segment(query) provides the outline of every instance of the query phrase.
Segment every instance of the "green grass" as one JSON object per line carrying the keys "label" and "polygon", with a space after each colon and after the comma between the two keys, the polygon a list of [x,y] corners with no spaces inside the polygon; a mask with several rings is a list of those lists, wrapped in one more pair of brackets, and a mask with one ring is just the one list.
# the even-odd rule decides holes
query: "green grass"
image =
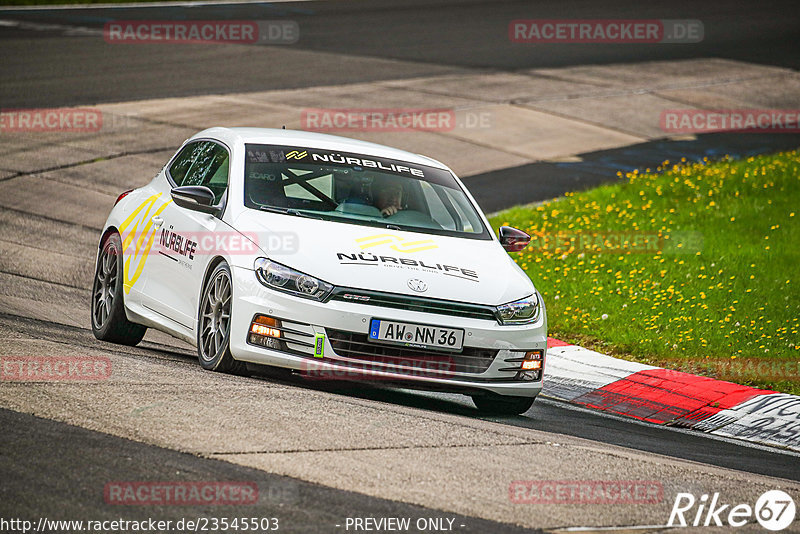
{"label": "green grass", "polygon": [[[549,332],[552,336],[624,358],[764,388],[800,394],[800,342],[797,335],[800,324],[800,151],[735,160],[674,165],[667,162],[654,171],[628,173],[622,182],[567,196],[538,206],[515,207],[492,218],[492,226],[509,225],[525,230],[535,238],[526,250],[513,255],[543,295],[548,309]],[[618,247],[613,239],[621,235],[628,243]]]}

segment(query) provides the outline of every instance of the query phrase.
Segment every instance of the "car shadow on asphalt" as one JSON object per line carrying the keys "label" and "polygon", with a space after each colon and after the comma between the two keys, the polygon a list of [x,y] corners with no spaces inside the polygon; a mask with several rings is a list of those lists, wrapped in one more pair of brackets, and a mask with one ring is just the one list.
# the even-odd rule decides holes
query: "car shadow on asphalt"
{"label": "car shadow on asphalt", "polygon": [[472,418],[496,421],[517,421],[528,418],[524,416],[487,416],[474,407],[468,397],[463,396],[463,401],[459,402],[460,399],[432,396],[430,391],[423,389],[408,389],[403,385],[364,381],[326,380],[304,377],[288,370],[248,364],[248,370],[253,378],[278,383],[285,385],[329,393],[341,396],[387,403],[413,408],[464,416]]}

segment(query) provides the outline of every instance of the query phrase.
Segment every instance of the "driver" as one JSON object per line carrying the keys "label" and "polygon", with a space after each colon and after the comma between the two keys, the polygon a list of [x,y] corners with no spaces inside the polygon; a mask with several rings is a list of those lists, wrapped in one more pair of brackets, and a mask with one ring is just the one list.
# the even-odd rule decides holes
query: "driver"
{"label": "driver", "polygon": [[382,178],[375,180],[372,185],[373,203],[381,212],[384,217],[388,217],[397,213],[403,209],[402,204],[403,189],[402,184],[399,180],[388,178]]}

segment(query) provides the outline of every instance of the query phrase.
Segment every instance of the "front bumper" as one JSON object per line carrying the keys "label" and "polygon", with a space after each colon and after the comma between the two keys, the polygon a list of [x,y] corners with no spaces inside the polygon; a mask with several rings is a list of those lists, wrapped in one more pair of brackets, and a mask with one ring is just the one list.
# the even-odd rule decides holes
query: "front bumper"
{"label": "front bumper", "polygon": [[[230,346],[233,357],[241,361],[293,369],[312,377],[353,381],[376,381],[401,384],[410,387],[476,394],[487,392],[511,396],[535,397],[541,391],[546,349],[546,321],[544,309],[537,323],[521,326],[499,326],[496,321],[382,307],[359,302],[335,301],[322,303],[285,294],[267,289],[257,281],[252,270],[234,267],[234,301],[232,311]],[[365,360],[364,353],[357,350],[369,346],[357,344],[368,334],[370,318],[378,318],[464,329],[464,352],[457,354],[429,351],[433,364],[422,369],[411,365],[403,358],[391,360],[381,357]],[[249,342],[249,328],[256,314],[277,318],[288,332],[282,333],[281,351]],[[541,350],[543,368],[536,380],[523,380],[514,368],[526,351]],[[315,341],[319,341],[320,335],[324,335],[323,358],[315,357]],[[445,370],[435,362],[448,362]]]}

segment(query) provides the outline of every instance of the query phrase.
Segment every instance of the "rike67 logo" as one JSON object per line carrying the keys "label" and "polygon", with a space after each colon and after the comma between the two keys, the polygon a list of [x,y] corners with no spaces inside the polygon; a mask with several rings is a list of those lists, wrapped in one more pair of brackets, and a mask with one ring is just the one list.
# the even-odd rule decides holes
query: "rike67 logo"
{"label": "rike67 logo", "polygon": [[724,503],[720,498],[720,493],[714,493],[709,502],[709,495],[705,494],[698,499],[692,493],[678,493],[675,500],[667,525],[671,527],[704,526],[722,526],[741,527],[756,520],[763,528],[772,531],[780,531],[791,525],[795,518],[796,508],[794,501],[788,494],[780,490],[770,490],[760,496],[752,507],[748,504],[741,504],[735,505]]}

